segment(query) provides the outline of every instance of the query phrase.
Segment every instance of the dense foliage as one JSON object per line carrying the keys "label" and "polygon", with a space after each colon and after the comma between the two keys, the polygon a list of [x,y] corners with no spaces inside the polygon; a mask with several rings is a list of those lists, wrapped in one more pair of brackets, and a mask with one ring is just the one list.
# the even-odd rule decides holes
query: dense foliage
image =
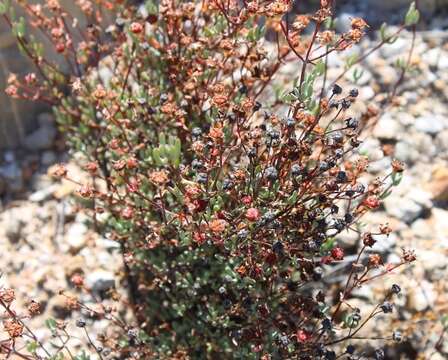
{"label": "dense foliage", "polygon": [[[363,246],[348,272],[338,299],[321,282],[327,266],[344,260],[344,251],[335,241],[336,235],[354,226],[366,212],[379,207],[382,199],[401,178],[402,164],[393,162],[391,173],[366,185],[362,178],[368,165],[367,159],[357,154],[360,130],[377,114],[371,105],[365,114],[353,114],[351,107],[358,97],[358,89],[344,89],[327,81],[327,54],[346,50],[360,41],[369,25],[359,18],[352,19],[351,30],[338,35],[333,29],[333,2],[322,0],[315,14],[294,15],[289,1],[192,1],[164,0],[138,8],[109,1],[76,1],[88,21],[85,27],[54,0],[47,0],[45,5],[31,5],[26,1],[16,1],[24,7],[33,27],[42,30],[66,65],[54,65],[34,38],[26,35],[25,21],[14,16],[5,1],[1,10],[15,33],[19,46],[38,68],[38,73],[27,75],[23,81],[11,76],[7,92],[13,96],[45,101],[53,106],[59,125],[73,152],[82,152],[86,160],[83,167],[93,176],[91,184],[80,184],[79,196],[85,199],[99,228],[121,244],[129,289],[140,331],[128,333],[128,340],[119,344],[130,357],[135,349],[142,358],[217,358],[268,359],[273,358],[336,359],[335,345],[350,339],[375,315],[392,311],[390,301],[400,288],[395,286],[365,319],[345,302],[353,289],[414,259],[414,254],[404,251],[402,263],[384,269],[380,255],[370,252],[366,258],[360,255],[375,244],[375,235],[391,232],[386,224],[375,233],[362,233]],[[297,75],[286,87],[273,79],[285,63],[294,58],[297,62]],[[412,6],[405,23],[412,26],[418,19],[418,13]],[[62,164],[56,174],[70,179]],[[113,22],[102,27],[110,17],[104,11],[112,13]],[[355,350],[351,344],[346,350],[349,357]]]}

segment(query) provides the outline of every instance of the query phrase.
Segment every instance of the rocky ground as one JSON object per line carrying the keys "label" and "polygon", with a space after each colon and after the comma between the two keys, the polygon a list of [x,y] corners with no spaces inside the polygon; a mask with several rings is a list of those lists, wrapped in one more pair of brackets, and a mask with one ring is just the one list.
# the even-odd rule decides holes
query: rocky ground
{"label": "rocky ground", "polygon": [[[87,311],[79,309],[70,309],[68,305],[70,297],[77,296],[82,303],[94,310],[100,310],[97,300],[105,298],[103,304],[115,306],[114,302],[103,295],[110,290],[122,291],[119,282],[122,261],[117,243],[99,235],[94,231],[91,222],[72,196],[77,186],[67,181],[57,182],[50,176],[53,164],[67,161],[66,156],[57,151],[56,129],[51,115],[42,113],[38,118],[40,127],[25,139],[25,149],[20,151],[6,151],[3,155],[3,164],[0,168],[1,180],[0,184],[4,199],[0,215],[0,273],[0,287],[14,289],[16,298],[15,308],[19,313],[25,311],[31,300],[37,301],[42,305],[41,314],[33,318],[29,323],[37,336],[43,340],[51,339],[51,332],[45,325],[45,320],[52,319],[65,322],[72,339],[68,345],[72,348],[85,347],[88,342],[84,330],[74,325],[79,318],[86,319],[90,335],[94,338],[110,327],[109,320],[93,320],[94,316]],[[71,280],[74,274],[82,275],[91,294],[76,290]],[[78,181],[89,181],[73,160],[68,166],[70,174]]]}
{"label": "rocky ground", "polygon": [[[387,108],[375,127],[366,133],[361,152],[371,158],[370,173],[373,178],[388,171],[392,157],[404,162],[407,168],[403,180],[379,211],[373,212],[363,220],[367,228],[388,222],[394,232],[376,243],[374,250],[381,252],[387,263],[397,263],[401,247],[416,249],[418,259],[416,263],[384,280],[375,282],[357,292],[351,302],[367,301],[374,304],[393,283],[401,284],[403,291],[392,316],[379,318],[367,331],[373,332],[392,327],[403,334],[403,343],[390,349],[388,354],[390,359],[445,359],[448,351],[448,336],[444,338],[444,315],[448,313],[448,284],[445,280],[448,272],[448,31],[430,30],[417,33],[414,53],[411,60],[415,70],[408,74],[393,107]],[[58,141],[53,120],[47,113],[39,116],[39,128],[27,137],[24,151],[4,151],[0,169],[0,192],[4,195],[0,217],[0,269],[3,274],[0,280],[2,286],[15,288],[18,303],[24,306],[32,298],[44,304],[43,313],[32,321],[32,327],[36,329],[39,336],[46,337],[50,333],[42,326],[45,319],[51,317],[67,321],[78,342],[87,343],[84,334],[72,324],[80,315],[79,311],[66,310],[64,297],[57,295],[60,289],[71,289],[70,277],[77,272],[85,275],[87,284],[96,294],[119,285],[116,276],[121,267],[121,259],[115,243],[95,233],[86,217],[69,195],[74,191],[74,186],[68,183],[56,183],[47,175],[48,167],[57,162],[67,160],[56,150]],[[405,33],[394,44],[384,47],[357,67],[363,73],[356,85],[360,90],[359,112],[367,104],[382,99],[398,80],[399,72],[394,66],[397,59],[405,57],[410,46],[411,33]],[[356,233],[344,233],[338,241],[347,249],[355,249],[360,243]],[[333,55],[328,61],[332,69],[330,77],[334,77],[344,69],[344,59]],[[280,76],[289,77],[297,72],[297,64],[291,62]],[[103,321],[92,322],[93,335],[101,331],[108,325]],[[351,70],[340,83],[353,85],[353,74]],[[94,305],[94,296],[82,294],[82,301]],[[82,174],[75,165],[70,165],[70,173],[82,178]],[[373,38],[362,44],[365,49],[377,41]]]}

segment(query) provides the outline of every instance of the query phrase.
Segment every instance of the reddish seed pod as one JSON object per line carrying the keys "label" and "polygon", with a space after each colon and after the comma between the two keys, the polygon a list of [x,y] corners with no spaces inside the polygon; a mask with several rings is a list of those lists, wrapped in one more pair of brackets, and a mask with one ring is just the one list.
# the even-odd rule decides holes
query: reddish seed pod
{"label": "reddish seed pod", "polygon": [[64,43],[57,43],[56,46],[56,51],[59,53],[63,53],[65,51],[66,47]]}
{"label": "reddish seed pod", "polygon": [[133,22],[130,26],[130,29],[132,33],[137,34],[141,33],[143,30],[143,25],[137,22]]}
{"label": "reddish seed pod", "polygon": [[254,208],[249,208],[246,213],[246,217],[248,220],[253,222],[258,220],[260,216],[258,209]]}
{"label": "reddish seed pod", "polygon": [[71,278],[71,282],[74,286],[78,287],[82,287],[84,284],[84,277],[80,274],[76,273],[78,274],[74,274]]}
{"label": "reddish seed pod", "polygon": [[339,247],[336,247],[332,249],[331,254],[332,258],[337,261],[345,259],[344,258],[344,251],[343,249]]}

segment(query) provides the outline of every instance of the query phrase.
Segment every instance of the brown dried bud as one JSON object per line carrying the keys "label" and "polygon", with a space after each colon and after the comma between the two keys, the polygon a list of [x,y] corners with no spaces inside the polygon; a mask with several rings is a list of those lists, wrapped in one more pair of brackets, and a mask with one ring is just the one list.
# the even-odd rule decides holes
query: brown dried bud
{"label": "brown dried bud", "polygon": [[368,26],[364,19],[360,18],[353,18],[351,22],[351,25],[352,29],[359,29],[361,30]]}
{"label": "brown dried bud", "polygon": [[378,254],[371,254],[373,255],[369,255],[369,266],[374,267],[378,267],[381,265],[383,265],[383,262],[381,256]]}
{"label": "brown dried bud", "polygon": [[41,308],[41,307],[40,303],[34,300],[32,300],[28,306],[28,311],[30,315],[30,316],[34,316],[40,314]]}
{"label": "brown dried bud", "polygon": [[371,233],[369,232],[370,233],[365,233],[362,238],[363,238],[363,244],[368,247],[372,247],[376,242],[376,241],[373,237]]}
{"label": "brown dried bud", "polygon": [[209,225],[210,230],[215,233],[222,233],[225,229],[227,225],[227,223],[225,220],[219,219],[215,219],[217,220],[212,220]]}
{"label": "brown dried bud", "polygon": [[385,235],[389,235],[392,231],[392,230],[387,223],[385,224],[381,224],[380,227],[380,232]]}
{"label": "brown dried bud", "polygon": [[56,167],[51,168],[49,172],[51,176],[58,177],[66,177],[66,176],[68,172],[64,164],[58,164],[54,166]]}
{"label": "brown dried bud", "polygon": [[78,192],[79,195],[84,198],[90,198],[93,196],[94,192],[93,188],[88,185],[84,185],[80,187],[77,192]]}
{"label": "brown dried bud", "polygon": [[10,337],[11,338],[16,338],[22,336],[24,327],[22,323],[15,319],[11,319],[4,321],[4,328]]}
{"label": "brown dried bud", "polygon": [[391,164],[394,173],[400,173],[404,171],[404,163],[398,160],[394,159]]}
{"label": "brown dried bud", "polygon": [[98,85],[93,93],[93,97],[97,99],[98,100],[105,98],[107,94],[105,88],[100,85]]}
{"label": "brown dried bud", "polygon": [[0,291],[0,300],[9,305],[15,300],[15,294],[14,289],[8,288]]}
{"label": "brown dried bud", "polygon": [[169,181],[167,172],[163,170],[161,171],[155,171],[151,173],[149,177],[152,182],[159,185],[162,185],[168,182]]}
{"label": "brown dried bud", "polygon": [[85,165],[85,169],[92,174],[95,174],[97,172],[98,168],[98,164],[95,162],[90,162]]}
{"label": "brown dried bud", "polygon": [[76,287],[82,287],[84,284],[84,277],[80,274],[76,273],[78,274],[74,274],[71,278],[71,283]]}

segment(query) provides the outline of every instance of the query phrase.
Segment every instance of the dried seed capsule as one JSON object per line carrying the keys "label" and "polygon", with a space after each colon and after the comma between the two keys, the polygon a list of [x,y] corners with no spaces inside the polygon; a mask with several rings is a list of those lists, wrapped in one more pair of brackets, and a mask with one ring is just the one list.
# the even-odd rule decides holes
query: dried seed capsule
{"label": "dried seed capsule", "polygon": [[391,288],[392,293],[397,294],[399,294],[401,291],[401,289],[399,285],[395,284],[393,284]]}
{"label": "dried seed capsule", "polygon": [[350,90],[349,95],[352,97],[358,97],[359,93],[358,89],[356,88],[354,88]]}
{"label": "dried seed capsule", "polygon": [[275,167],[271,166],[272,167],[268,167],[265,172],[265,175],[268,180],[273,181],[277,180],[278,174],[278,172]]}
{"label": "dried seed capsule", "polygon": [[84,328],[86,325],[86,321],[83,319],[77,319],[76,322],[76,326],[80,328]]}
{"label": "dried seed capsule", "polygon": [[254,106],[253,109],[253,111],[257,111],[261,109],[262,105],[261,103],[257,101]]}
{"label": "dried seed capsule", "polygon": [[248,89],[247,90],[247,86],[246,85],[242,85],[239,89],[239,93],[244,94],[246,94]]}
{"label": "dried seed capsule", "polygon": [[401,342],[403,338],[401,332],[397,331],[394,331],[392,335],[392,339],[396,342]]}
{"label": "dried seed capsule", "polygon": [[355,118],[349,118],[345,120],[347,128],[354,129],[356,129],[359,125],[359,120]]}
{"label": "dried seed capsule", "polygon": [[393,310],[393,305],[391,303],[387,302],[384,303],[380,306],[381,310],[385,313],[391,313]]}
{"label": "dried seed capsule", "polygon": [[342,89],[338,84],[334,84],[332,91],[333,94],[338,95],[342,93]]}
{"label": "dried seed capsule", "polygon": [[385,354],[383,350],[381,349],[377,349],[376,351],[375,349],[374,355],[374,359],[377,360],[383,360],[385,358]]}

